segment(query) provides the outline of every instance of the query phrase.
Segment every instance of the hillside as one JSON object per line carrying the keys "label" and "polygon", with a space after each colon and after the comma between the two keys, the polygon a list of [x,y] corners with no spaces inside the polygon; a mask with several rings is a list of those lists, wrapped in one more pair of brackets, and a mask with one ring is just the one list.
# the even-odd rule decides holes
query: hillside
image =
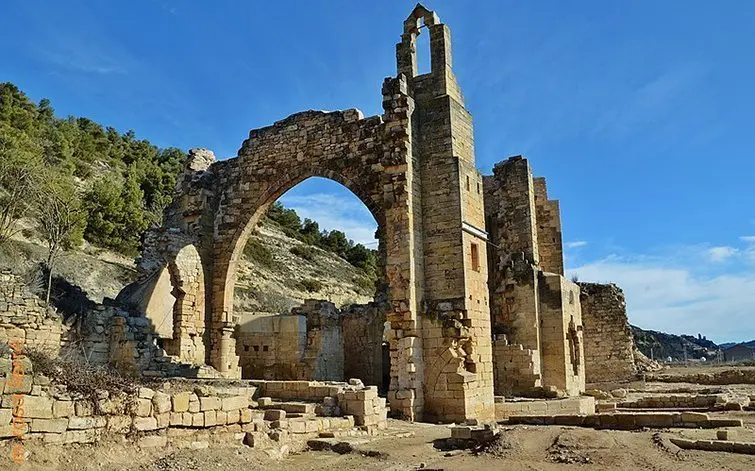
{"label": "hillside", "polygon": [[719,347],[722,349],[726,349],[736,345],[744,345],[750,347],[755,348],[755,340],[749,340],[751,341],[737,343],[735,342],[728,342],[720,344]]}
{"label": "hillside", "polygon": [[649,330],[645,330],[635,326],[631,326],[632,333],[637,347],[640,351],[648,357],[658,360],[664,360],[670,357],[674,361],[689,359],[699,359],[704,358],[708,360],[715,358],[720,350],[719,346],[702,336],[695,337],[690,335],[679,335],[671,334]]}
{"label": "hillside", "polygon": [[[239,265],[235,296],[236,312],[286,312],[307,298],[327,299],[339,305],[372,301],[372,287],[363,271],[332,252],[307,245],[284,234],[280,226],[268,220],[252,237],[249,245],[255,247],[256,253],[247,249]],[[69,291],[79,288],[90,301],[101,302],[105,297],[114,298],[123,287],[135,279],[136,272],[133,260],[108,250],[84,243],[79,248],[63,253],[57,262],[56,273],[59,277],[53,293],[53,303],[70,296]],[[38,270],[46,255],[46,248],[31,230],[27,229],[0,247],[0,268],[26,274],[32,284],[32,274]],[[259,252],[266,253],[268,262],[260,260]],[[35,289],[41,292],[43,287],[39,286]]]}
{"label": "hillside", "polygon": [[[45,291],[47,284],[43,274],[50,265],[55,279],[52,290],[53,301],[71,303],[101,302],[104,297],[114,298],[122,287],[134,280],[136,273],[133,261],[139,254],[139,238],[148,227],[160,224],[163,210],[171,201],[177,175],[182,169],[186,154],[178,148],[162,149],[128,131],[123,133],[83,117],[57,117],[48,99],[34,103],[13,83],[0,83],[0,266],[24,274],[36,291]],[[340,231],[321,231],[317,222],[300,219],[296,212],[275,203],[270,209],[258,234],[251,239],[244,252],[246,260],[240,264],[238,280],[238,308],[250,311],[285,311],[307,297],[329,299],[337,304],[367,301],[371,296],[377,276],[376,252],[351,241]]]}

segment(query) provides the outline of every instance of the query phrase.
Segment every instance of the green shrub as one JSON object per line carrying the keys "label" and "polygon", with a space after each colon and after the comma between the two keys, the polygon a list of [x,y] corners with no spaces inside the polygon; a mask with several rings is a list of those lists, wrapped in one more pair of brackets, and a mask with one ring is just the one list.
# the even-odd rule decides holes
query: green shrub
{"label": "green shrub", "polygon": [[290,252],[295,255],[303,259],[311,262],[316,259],[316,249],[310,246],[303,245],[299,245],[290,248]]}
{"label": "green shrub", "polygon": [[308,292],[319,292],[323,288],[323,284],[319,280],[313,279],[302,279],[299,283],[301,289]]}
{"label": "green shrub", "polygon": [[356,275],[351,281],[364,292],[367,294],[374,294],[376,287],[376,280],[366,276]]}
{"label": "green shrub", "polygon": [[250,238],[247,243],[244,249],[244,256],[249,260],[253,262],[266,267],[270,267],[274,264],[274,260],[272,252],[258,239],[254,238]]}

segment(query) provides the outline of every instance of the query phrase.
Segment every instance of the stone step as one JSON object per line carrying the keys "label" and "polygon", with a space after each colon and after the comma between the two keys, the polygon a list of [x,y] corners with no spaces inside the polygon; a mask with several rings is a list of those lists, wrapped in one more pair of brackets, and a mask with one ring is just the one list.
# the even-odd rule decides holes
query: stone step
{"label": "stone step", "polygon": [[264,409],[278,409],[286,411],[287,414],[305,414],[314,415],[318,404],[313,403],[301,402],[277,401],[259,401],[259,408]]}

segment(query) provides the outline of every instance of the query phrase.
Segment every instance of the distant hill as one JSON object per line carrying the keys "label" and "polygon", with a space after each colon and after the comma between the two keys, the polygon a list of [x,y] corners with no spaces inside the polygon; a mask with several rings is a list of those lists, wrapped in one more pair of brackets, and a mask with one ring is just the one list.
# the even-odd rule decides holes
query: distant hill
{"label": "distant hill", "polygon": [[645,330],[635,326],[631,326],[632,333],[637,347],[641,352],[650,358],[658,360],[663,360],[670,357],[674,360],[685,360],[685,354],[687,359],[699,359],[704,358],[708,360],[715,358],[720,350],[720,346],[709,340],[705,336],[679,335],[671,334],[649,330]]}
{"label": "distant hill", "polygon": [[750,341],[738,343],[734,342],[729,342],[721,344],[718,346],[722,349],[727,349],[733,346],[741,344],[750,347],[755,348],[755,340]]}

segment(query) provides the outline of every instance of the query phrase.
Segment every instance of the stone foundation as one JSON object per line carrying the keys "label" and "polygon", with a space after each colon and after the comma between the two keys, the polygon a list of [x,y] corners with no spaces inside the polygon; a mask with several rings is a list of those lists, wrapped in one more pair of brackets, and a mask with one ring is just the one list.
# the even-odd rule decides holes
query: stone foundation
{"label": "stone foundation", "polygon": [[742,419],[734,419],[712,418],[705,413],[693,412],[628,412],[626,413],[602,413],[590,415],[513,416],[508,419],[510,424],[578,426],[596,428],[626,430],[636,430],[646,428],[708,428],[731,427],[743,427]]}
{"label": "stone foundation", "polygon": [[384,398],[378,398],[376,387],[364,387],[358,380],[352,383],[292,382],[189,382],[167,383],[155,389],[142,387],[133,392],[99,390],[91,397],[67,391],[65,386],[54,384],[42,375],[32,373],[33,365],[27,360],[24,374],[30,379],[16,385],[9,376],[0,378],[5,393],[0,404],[0,439],[9,439],[20,434],[25,439],[38,439],[50,444],[93,443],[110,434],[125,435],[163,446],[169,441],[186,438],[203,429],[232,433],[251,432],[262,434],[277,442],[281,436],[323,433],[348,434],[350,430],[374,433],[386,427],[387,409]]}
{"label": "stone foundation", "polygon": [[545,400],[526,400],[522,399],[511,401],[507,401],[502,398],[496,397],[496,420],[506,420],[512,417],[523,416],[545,416],[568,415],[585,415],[594,414],[596,409],[596,404],[594,398],[590,397],[575,397],[559,399]]}

